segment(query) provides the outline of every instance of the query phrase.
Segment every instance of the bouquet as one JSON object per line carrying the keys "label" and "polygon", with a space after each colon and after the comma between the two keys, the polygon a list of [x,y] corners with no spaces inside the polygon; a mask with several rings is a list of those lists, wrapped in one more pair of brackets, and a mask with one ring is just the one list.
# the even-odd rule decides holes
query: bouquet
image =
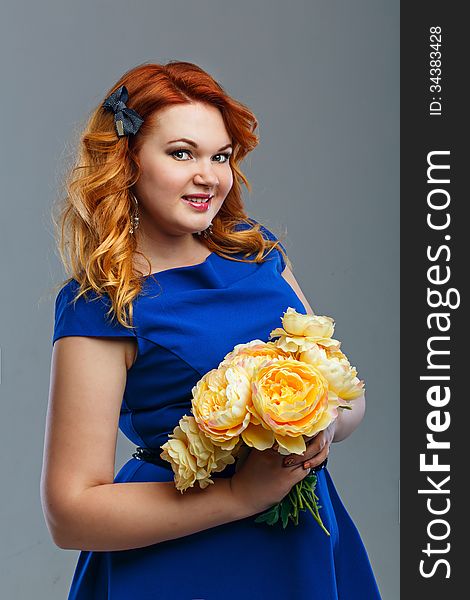
{"label": "bouquet", "polygon": [[[352,401],[363,394],[364,382],[358,379],[357,372],[340,349],[340,342],[332,338],[335,323],[330,317],[311,314],[300,314],[289,306],[281,318],[282,327],[270,331],[268,343],[258,339],[236,346],[224,358],[218,366],[205,374],[192,389],[191,416],[184,415],[162,448],[161,458],[171,463],[176,487],[182,492],[197,483],[203,489],[212,483],[211,474],[222,471],[240,457],[247,448],[255,448],[261,451],[275,447],[280,454],[303,454],[306,449],[305,439],[313,436],[328,427],[337,416],[340,409],[350,409]],[[315,493],[316,473],[311,473],[298,483],[283,500],[258,517],[256,521],[272,525],[281,519],[284,529],[290,521],[298,525],[299,511],[309,510],[324,531],[329,535],[320,518],[318,500]]]}

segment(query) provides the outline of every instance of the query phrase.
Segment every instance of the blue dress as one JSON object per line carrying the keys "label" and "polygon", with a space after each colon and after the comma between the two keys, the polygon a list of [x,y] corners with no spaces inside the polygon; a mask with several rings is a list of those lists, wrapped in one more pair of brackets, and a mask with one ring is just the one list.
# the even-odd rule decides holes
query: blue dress
{"label": "blue dress", "polygon": [[[70,303],[78,286],[74,279],[61,289],[56,299],[53,341],[65,336],[132,336],[137,338],[138,358],[129,371],[121,408],[119,428],[137,446],[159,449],[184,414],[189,414],[192,387],[206,372],[215,367],[234,346],[257,338],[268,342],[271,330],[281,325],[281,315],[290,306],[305,315],[306,309],[281,273],[285,266],[282,256],[275,248],[262,263],[234,262],[213,253],[202,263],[186,267],[173,268],[143,278],[143,290],[134,303],[135,332],[108,322],[104,316],[110,305],[109,299],[78,300],[75,307]],[[272,600],[379,600],[380,596],[366,551],[356,528],[338,496],[328,471],[324,468],[318,475],[317,492],[320,498],[322,520],[332,536],[327,537],[310,514],[302,512],[298,526],[271,526],[254,523],[255,516],[225,524],[187,536],[141,548],[122,551],[81,551],[71,584],[68,600],[231,600],[268,598]],[[114,483],[172,481],[172,470],[131,457],[115,476]],[[233,474],[232,465],[216,476],[227,477]],[[269,239],[276,239],[271,231],[262,226],[263,235]]]}

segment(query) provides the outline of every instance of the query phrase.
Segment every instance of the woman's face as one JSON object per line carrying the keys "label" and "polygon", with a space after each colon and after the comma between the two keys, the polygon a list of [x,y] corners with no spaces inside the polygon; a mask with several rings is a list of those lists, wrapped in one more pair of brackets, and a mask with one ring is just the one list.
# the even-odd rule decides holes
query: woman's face
{"label": "woman's face", "polygon": [[[138,154],[142,174],[133,188],[139,204],[140,225],[147,236],[154,234],[179,235],[205,230],[219,210],[233,183],[233,176],[229,161],[232,150],[231,141],[224,124],[220,111],[215,107],[201,103],[170,106],[159,111],[154,131],[144,140]],[[212,196],[207,203],[193,206],[182,197],[195,194],[204,194]]]}

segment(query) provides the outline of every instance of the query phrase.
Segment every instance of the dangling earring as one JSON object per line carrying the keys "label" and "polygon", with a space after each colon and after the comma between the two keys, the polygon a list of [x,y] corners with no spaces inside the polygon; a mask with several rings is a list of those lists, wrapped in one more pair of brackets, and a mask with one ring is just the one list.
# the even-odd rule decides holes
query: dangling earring
{"label": "dangling earring", "polygon": [[203,231],[203,235],[206,239],[210,238],[211,233],[212,235],[213,228],[212,223],[210,223],[207,229]]}
{"label": "dangling earring", "polygon": [[208,227],[204,230],[202,231],[198,231],[197,233],[200,237],[201,233],[207,240],[209,238],[212,233],[213,229],[212,223],[210,223]]}
{"label": "dangling earring", "polygon": [[137,230],[139,226],[139,220],[138,203],[137,199],[133,193],[133,192],[129,191],[130,195],[133,200],[135,205],[135,209],[134,213],[131,218],[131,226],[129,230],[129,234],[133,234],[135,230]]}

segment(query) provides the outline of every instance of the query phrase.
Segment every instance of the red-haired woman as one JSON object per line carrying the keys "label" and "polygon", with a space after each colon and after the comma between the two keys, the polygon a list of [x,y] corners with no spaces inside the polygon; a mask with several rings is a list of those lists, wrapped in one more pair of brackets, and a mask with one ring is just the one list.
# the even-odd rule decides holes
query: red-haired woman
{"label": "red-haired woman", "polygon": [[[189,414],[192,387],[237,344],[267,338],[289,306],[304,314],[313,312],[293,276],[285,249],[273,233],[245,213],[240,185],[249,186],[239,163],[258,143],[256,118],[247,107],[230,97],[212,77],[193,63],[172,61],[167,64],[143,64],[125,73],[90,117],[82,137],[78,159],[67,183],[67,192],[56,216],[59,250],[69,277],[56,296],[50,393],[41,488],[44,513],[53,540],[60,548],[81,550],[68,599],[151,600],[236,600],[240,598],[373,600],[380,597],[362,540],[337,495],[327,469],[319,470],[317,487],[323,521],[331,534],[329,538],[308,513],[303,513],[299,525],[283,528],[255,522],[255,516],[281,500],[297,482],[326,460],[331,443],[345,439],[358,425],[364,414],[364,397],[310,441],[304,456],[285,457],[274,451],[252,451],[238,471],[230,464],[205,490],[195,486],[183,494],[176,490],[170,464],[160,458],[161,448],[183,414]],[[139,448],[115,476],[115,452],[118,428]]]}

